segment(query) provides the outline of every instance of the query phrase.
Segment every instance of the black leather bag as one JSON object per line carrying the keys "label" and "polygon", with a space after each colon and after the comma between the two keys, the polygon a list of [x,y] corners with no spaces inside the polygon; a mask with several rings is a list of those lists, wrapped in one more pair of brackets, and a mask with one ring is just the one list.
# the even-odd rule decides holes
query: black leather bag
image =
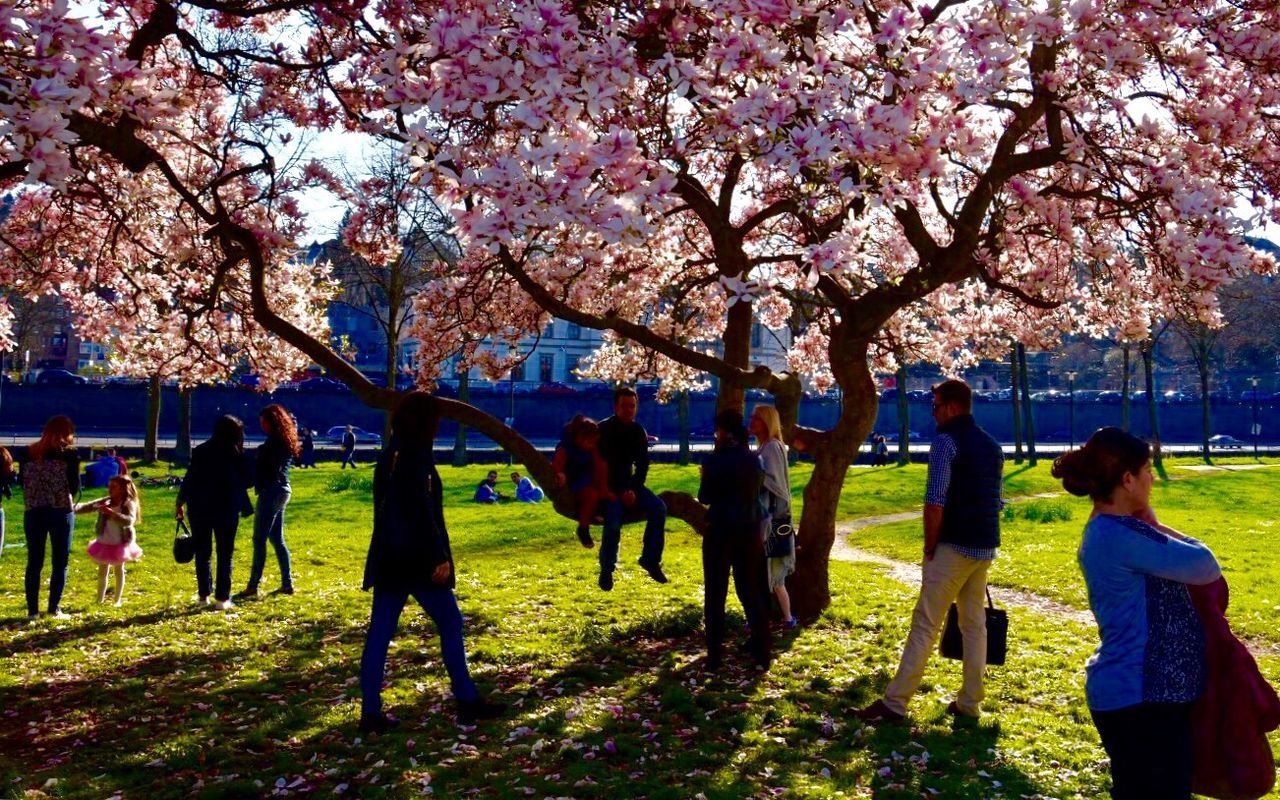
{"label": "black leather bag", "polygon": [[789,516],[777,518],[772,518],[770,522],[770,531],[765,541],[765,552],[767,558],[783,558],[791,556],[794,552],[796,535]]}
{"label": "black leather bag", "polygon": [[185,564],[192,562],[195,555],[195,543],[184,520],[179,519],[176,524],[175,531],[175,538],[173,544],[173,556],[176,563]]}
{"label": "black leather bag", "polygon": [[[1003,665],[1006,661],[1008,622],[1006,610],[995,608],[988,587],[987,592],[988,605],[985,610],[987,634],[987,645],[986,664],[996,666]],[[943,657],[959,660],[963,659],[963,637],[959,627],[957,606],[953,602],[948,611],[946,621],[940,643],[940,652]]]}

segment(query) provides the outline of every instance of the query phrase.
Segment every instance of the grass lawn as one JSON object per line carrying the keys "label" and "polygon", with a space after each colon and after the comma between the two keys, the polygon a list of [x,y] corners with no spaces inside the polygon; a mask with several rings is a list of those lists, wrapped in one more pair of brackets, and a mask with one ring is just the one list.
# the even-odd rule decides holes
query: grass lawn
{"label": "grass lawn", "polygon": [[[363,740],[355,731],[359,698],[356,676],[370,599],[359,587],[370,522],[369,470],[340,472],[330,466],[294,473],[294,498],[286,514],[298,594],[245,602],[228,614],[195,608],[193,572],[169,557],[173,489],[146,489],[140,540],[148,555],[130,571],[123,609],[93,604],[96,569],[84,554],[91,525],[79,519],[66,598],[72,618],[26,625],[22,594],[23,550],[9,548],[0,560],[0,796],[109,797],[256,797],[274,794],[366,797],[709,798],[773,797],[1098,797],[1107,785],[1104,759],[1083,701],[1082,664],[1097,640],[1091,628],[1012,608],[1010,666],[991,670],[984,720],[956,728],[942,710],[959,685],[958,664],[934,660],[908,726],[863,726],[847,713],[877,697],[896,663],[915,594],[869,565],[832,564],[834,604],[814,626],[779,637],[775,668],[761,675],[736,662],[710,681],[701,672],[701,573],[697,538],[678,521],[668,524],[667,586],[654,585],[635,564],[640,528],[625,530],[618,586],[608,595],[595,588],[595,553],[577,545],[570,523],[543,506],[478,507],[467,502],[485,467],[443,471],[473,674],[512,707],[507,718],[469,730],[455,726],[433,626],[418,609],[407,609],[388,666],[387,709],[407,722],[402,732]],[[851,471],[840,510],[847,517],[919,508],[923,466]],[[1220,517],[1248,502],[1258,510],[1277,476],[1254,472],[1237,478],[1257,493],[1214,491],[1184,502]],[[892,553],[916,525],[868,530],[858,543]],[[694,488],[697,468],[658,466],[649,481],[654,487]],[[1051,490],[1044,467],[1010,476],[1009,495]],[[249,529],[244,526],[236,553],[235,589],[242,588],[249,565]],[[1052,561],[1052,549],[1031,560],[1012,542],[999,563],[999,575],[1019,561]],[[1008,525],[1011,543],[1025,522],[1029,539],[1057,526],[1020,519]],[[1197,478],[1162,490],[1178,493],[1238,476]],[[9,542],[22,541],[20,506],[10,503]],[[1234,579],[1237,609],[1251,602],[1242,576]],[[279,585],[274,559],[269,554],[264,589]],[[1082,506],[1059,527],[1079,533]],[[1276,542],[1275,531],[1258,525],[1259,546]],[[1069,595],[1071,578],[1065,571],[1057,588],[1028,584]],[[1280,660],[1267,659],[1263,669],[1280,676]],[[1175,525],[1178,505],[1161,504]],[[731,626],[742,624],[731,598]]]}

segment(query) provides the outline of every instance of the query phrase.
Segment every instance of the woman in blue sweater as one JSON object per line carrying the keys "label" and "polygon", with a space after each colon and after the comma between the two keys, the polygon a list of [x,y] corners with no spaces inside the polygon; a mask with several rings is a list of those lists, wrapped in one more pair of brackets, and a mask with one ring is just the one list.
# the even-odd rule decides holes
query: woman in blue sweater
{"label": "woman in blue sweater", "polygon": [[1149,502],[1153,479],[1149,444],[1117,428],[1102,428],[1083,447],[1057,458],[1052,473],[1072,495],[1092,497],[1094,507],[1077,554],[1102,643],[1086,665],[1086,695],[1091,714],[1112,764],[1112,798],[1144,798],[1148,800],[1184,800],[1191,795],[1192,754],[1190,708],[1203,689],[1205,664],[1203,631],[1186,586],[1212,583],[1222,575],[1215,557],[1205,545],[1158,522]]}

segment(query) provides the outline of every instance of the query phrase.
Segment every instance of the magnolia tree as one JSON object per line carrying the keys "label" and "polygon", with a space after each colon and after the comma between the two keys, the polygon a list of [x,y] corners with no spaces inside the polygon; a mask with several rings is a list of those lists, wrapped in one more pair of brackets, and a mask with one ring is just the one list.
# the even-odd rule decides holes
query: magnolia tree
{"label": "magnolia tree", "polygon": [[[486,336],[513,343],[554,316],[610,332],[612,343],[593,364],[599,375],[622,376],[644,362],[674,389],[709,374],[719,379],[721,408],[741,408],[748,387],[773,393],[790,442],[813,455],[815,469],[805,492],[795,605],[809,615],[828,602],[826,570],[840,485],[877,412],[873,372],[924,357],[952,369],[1006,350],[1010,339],[1044,342],[1063,332],[1141,337],[1147,320],[1177,311],[1214,324],[1217,289],[1243,273],[1270,271],[1274,262],[1244,246],[1237,208],[1249,204],[1270,223],[1280,222],[1280,18],[1266,6],[1227,2],[943,2],[921,9],[882,0],[767,0],[499,3],[490,1],[102,3],[96,32],[55,3],[6,4],[0,11],[0,159],[0,180],[24,180],[63,209],[93,210],[70,247],[33,222],[25,231],[52,242],[6,267],[18,278],[59,290],[84,291],[82,245],[90,241],[111,255],[87,267],[146,281],[150,268],[116,253],[151,235],[176,236],[204,266],[190,285],[191,297],[217,299],[229,275],[244,280],[256,322],[327,367],[371,404],[392,400],[278,310],[270,269],[296,232],[295,190],[332,179],[318,165],[290,171],[282,154],[297,130],[336,127],[402,142],[421,180],[449,205],[465,255],[422,293],[414,329],[427,354]],[[783,373],[753,363],[750,332],[754,319],[774,328],[804,319]],[[796,425],[801,384],[842,387],[840,419],[826,431]],[[450,402],[449,414],[501,441],[548,484],[549,467],[527,442],[476,410]],[[175,219],[164,231],[136,231],[125,218],[136,202],[155,202]],[[477,357],[494,373],[508,366],[502,348]],[[674,510],[693,519],[697,509],[672,497]]]}

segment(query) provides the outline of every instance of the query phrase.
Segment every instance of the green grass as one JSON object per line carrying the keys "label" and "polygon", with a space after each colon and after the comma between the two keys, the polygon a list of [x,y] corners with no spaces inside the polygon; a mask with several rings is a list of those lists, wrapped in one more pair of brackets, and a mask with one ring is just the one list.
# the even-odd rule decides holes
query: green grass
{"label": "green grass", "polygon": [[[512,705],[508,718],[467,731],[454,726],[433,626],[418,609],[407,608],[388,664],[387,708],[407,722],[404,731],[364,741],[355,733],[359,692],[355,680],[370,600],[359,587],[370,522],[369,473],[323,469],[294,473],[295,493],[286,518],[299,594],[245,602],[229,615],[194,608],[194,574],[169,557],[173,489],[146,489],[140,540],[148,555],[130,571],[123,609],[91,603],[96,569],[83,553],[90,527],[80,519],[65,604],[73,618],[25,626],[22,592],[23,550],[9,548],[0,561],[0,659],[0,796],[39,790],[56,797],[257,797],[281,787],[327,796],[418,797],[429,787],[437,797],[711,798],[796,797],[1098,797],[1107,787],[1105,762],[1083,701],[1081,666],[1097,640],[1092,628],[1012,608],[1010,666],[991,670],[984,720],[957,732],[942,709],[959,684],[957,665],[934,659],[907,728],[851,723],[848,712],[874,699],[890,677],[909,623],[913,592],[867,564],[832,564],[833,605],[814,626],[779,637],[776,666],[763,676],[732,660],[726,673],[709,681],[701,674],[701,574],[698,540],[681,522],[668,524],[667,586],[654,585],[635,565],[640,529],[625,530],[619,580],[610,595],[595,588],[595,552],[578,547],[570,523],[543,506],[480,507],[467,502],[483,468],[443,471],[473,674]],[[918,508],[924,468],[852,469],[840,509],[848,517]],[[1079,527],[1082,511],[1067,520],[1020,509],[1006,527],[1040,534]],[[694,488],[697,469],[657,466],[649,483],[658,488]],[[1012,495],[1052,489],[1044,466],[1011,476]],[[1200,501],[1237,506],[1243,500],[1216,477],[1184,482],[1216,487]],[[239,535],[234,574],[238,590],[248,573],[248,526]],[[868,535],[893,552],[893,528],[876,528]],[[9,541],[21,541],[20,513],[11,503]],[[269,554],[264,589],[279,585],[274,559]],[[1258,527],[1259,558],[1277,534]],[[1007,549],[996,574],[1021,559]],[[1233,577],[1237,605],[1251,591]],[[1268,675],[1280,675],[1280,660],[1266,660]],[[731,628],[742,618],[731,598]],[[1251,472],[1244,482],[1272,480]]]}
{"label": "green grass", "polygon": [[[1232,590],[1230,617],[1236,630],[1258,640],[1280,644],[1275,620],[1280,613],[1280,564],[1274,556],[1280,536],[1275,514],[1275,499],[1280,496],[1280,468],[1243,472],[1193,473],[1173,468],[1170,473],[1179,479],[1155,484],[1152,502],[1162,522],[1208,543],[1222,564]],[[1000,555],[990,574],[992,583],[1034,592],[1082,609],[1089,606],[1075,557],[1082,529],[1090,516],[1090,501],[1065,495],[1058,498],[1029,500],[1012,504],[1004,509]],[[910,521],[862,529],[850,541],[857,546],[905,561],[919,560],[920,522]]]}

